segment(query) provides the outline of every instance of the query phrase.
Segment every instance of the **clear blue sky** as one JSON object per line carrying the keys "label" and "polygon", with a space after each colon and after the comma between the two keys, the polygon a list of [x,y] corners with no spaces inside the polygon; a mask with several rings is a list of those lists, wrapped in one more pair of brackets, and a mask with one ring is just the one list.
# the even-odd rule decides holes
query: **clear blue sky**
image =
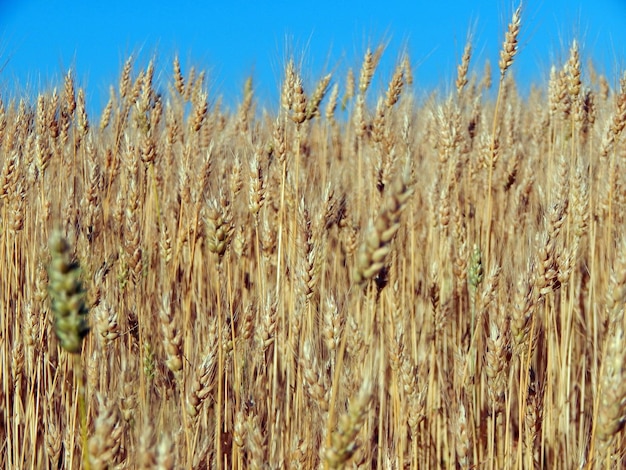
{"label": "clear blue sky", "polygon": [[[191,65],[208,71],[210,94],[224,96],[226,102],[235,103],[241,97],[244,80],[251,74],[262,103],[271,106],[276,98],[283,66],[290,52],[303,59],[303,72],[309,85],[326,72],[337,71],[342,81],[348,66],[358,68],[366,46],[388,42],[381,79],[388,80],[396,59],[405,45],[416,68],[415,77],[418,90],[450,89],[468,32],[472,31],[475,50],[472,66],[480,71],[488,57],[496,68],[503,34],[515,4],[509,0],[439,1],[319,1],[315,2],[197,1],[162,2],[137,0],[121,1],[0,1],[0,64],[4,65],[0,76],[1,96],[15,92],[32,94],[58,84],[61,76],[70,66],[75,69],[79,84],[85,87],[92,106],[99,107],[108,97],[109,84],[117,84],[122,64],[130,53],[136,56],[138,65],[143,66],[154,56],[162,77],[168,79],[172,56],[178,52],[185,70]],[[626,33],[626,0],[527,0],[524,5],[520,51],[513,70],[520,83],[544,83],[551,63],[562,60],[573,37],[580,40],[584,63],[591,56],[598,67],[613,83],[625,65]]]}

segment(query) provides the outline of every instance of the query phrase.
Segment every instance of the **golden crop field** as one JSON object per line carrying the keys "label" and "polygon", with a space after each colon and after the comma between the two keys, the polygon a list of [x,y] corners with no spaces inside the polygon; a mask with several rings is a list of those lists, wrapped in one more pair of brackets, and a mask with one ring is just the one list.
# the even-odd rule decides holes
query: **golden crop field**
{"label": "golden crop field", "polygon": [[[286,61],[277,112],[261,111],[250,80],[236,109],[227,111],[209,94],[204,73],[174,61],[166,87],[155,86],[153,61],[142,69],[129,57],[100,117],[86,114],[86,93],[69,70],[60,88],[22,99],[2,100],[0,115],[0,468],[172,469],[255,468],[442,468],[446,469],[619,468],[626,465],[626,347],[624,313],[626,298],[626,75],[616,84],[597,72],[572,41],[563,63],[554,63],[548,84],[521,95],[513,76],[521,18],[518,9],[509,24],[497,66],[474,64],[468,41],[451,91],[418,98],[408,55],[402,55],[394,70],[377,67],[385,47],[368,49],[358,66],[343,75],[328,74],[309,84],[296,60]],[[374,75],[389,86],[378,91],[371,85]]]}

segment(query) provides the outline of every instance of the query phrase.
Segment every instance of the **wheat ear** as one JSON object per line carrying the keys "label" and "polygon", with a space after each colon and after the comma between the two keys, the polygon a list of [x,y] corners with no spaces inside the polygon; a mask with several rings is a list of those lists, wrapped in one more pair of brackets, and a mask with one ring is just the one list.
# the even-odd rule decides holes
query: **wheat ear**
{"label": "wheat ear", "polygon": [[385,265],[387,257],[391,250],[391,242],[400,227],[400,216],[411,194],[411,189],[403,176],[395,181],[384,205],[374,224],[370,227],[360,248],[357,257],[357,266],[353,279],[358,283],[364,283],[373,278],[382,270]]}

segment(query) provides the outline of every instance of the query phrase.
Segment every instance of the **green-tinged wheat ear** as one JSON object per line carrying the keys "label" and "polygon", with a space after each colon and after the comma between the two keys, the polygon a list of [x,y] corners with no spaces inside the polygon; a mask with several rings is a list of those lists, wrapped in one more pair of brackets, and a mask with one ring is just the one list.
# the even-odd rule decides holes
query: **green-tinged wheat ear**
{"label": "green-tinged wheat ear", "polygon": [[82,285],[80,278],[81,274],[79,264],[71,259],[69,242],[58,232],[54,232],[50,239],[49,246],[51,254],[51,261],[48,269],[49,279],[48,287],[51,300],[51,305],[54,316],[54,327],[56,335],[62,347],[70,353],[80,353],[83,338],[87,335],[90,329],[88,322],[88,311],[85,300],[86,292]]}
{"label": "green-tinged wheat ear", "polygon": [[470,263],[468,270],[468,278],[470,286],[475,291],[483,279],[483,274],[482,253],[478,245],[474,245]]}

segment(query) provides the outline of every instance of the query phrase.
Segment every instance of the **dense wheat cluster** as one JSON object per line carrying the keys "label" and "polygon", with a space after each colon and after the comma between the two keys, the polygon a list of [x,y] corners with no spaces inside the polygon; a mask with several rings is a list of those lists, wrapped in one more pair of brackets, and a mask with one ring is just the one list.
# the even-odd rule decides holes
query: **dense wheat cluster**
{"label": "dense wheat cluster", "polygon": [[[207,91],[204,74],[174,61],[170,83],[155,84],[153,62],[142,68],[129,59],[101,117],[87,116],[85,94],[70,71],[59,88],[30,99],[2,102],[0,109],[0,466],[4,468],[514,468],[616,468],[625,465],[626,388],[624,318],[626,295],[626,145],[626,74],[617,86],[585,66],[574,41],[564,62],[553,66],[548,85],[521,97],[512,74],[520,24],[519,10],[508,27],[495,82],[489,71],[473,73],[471,43],[463,53],[454,92],[416,99],[409,56],[402,56],[394,71],[377,68],[383,48],[368,49],[361,64],[342,76],[324,75],[310,84],[295,61],[286,62],[278,112],[258,111],[252,81],[247,81],[238,110],[226,113]],[[374,73],[389,85],[381,91],[372,86]]]}

